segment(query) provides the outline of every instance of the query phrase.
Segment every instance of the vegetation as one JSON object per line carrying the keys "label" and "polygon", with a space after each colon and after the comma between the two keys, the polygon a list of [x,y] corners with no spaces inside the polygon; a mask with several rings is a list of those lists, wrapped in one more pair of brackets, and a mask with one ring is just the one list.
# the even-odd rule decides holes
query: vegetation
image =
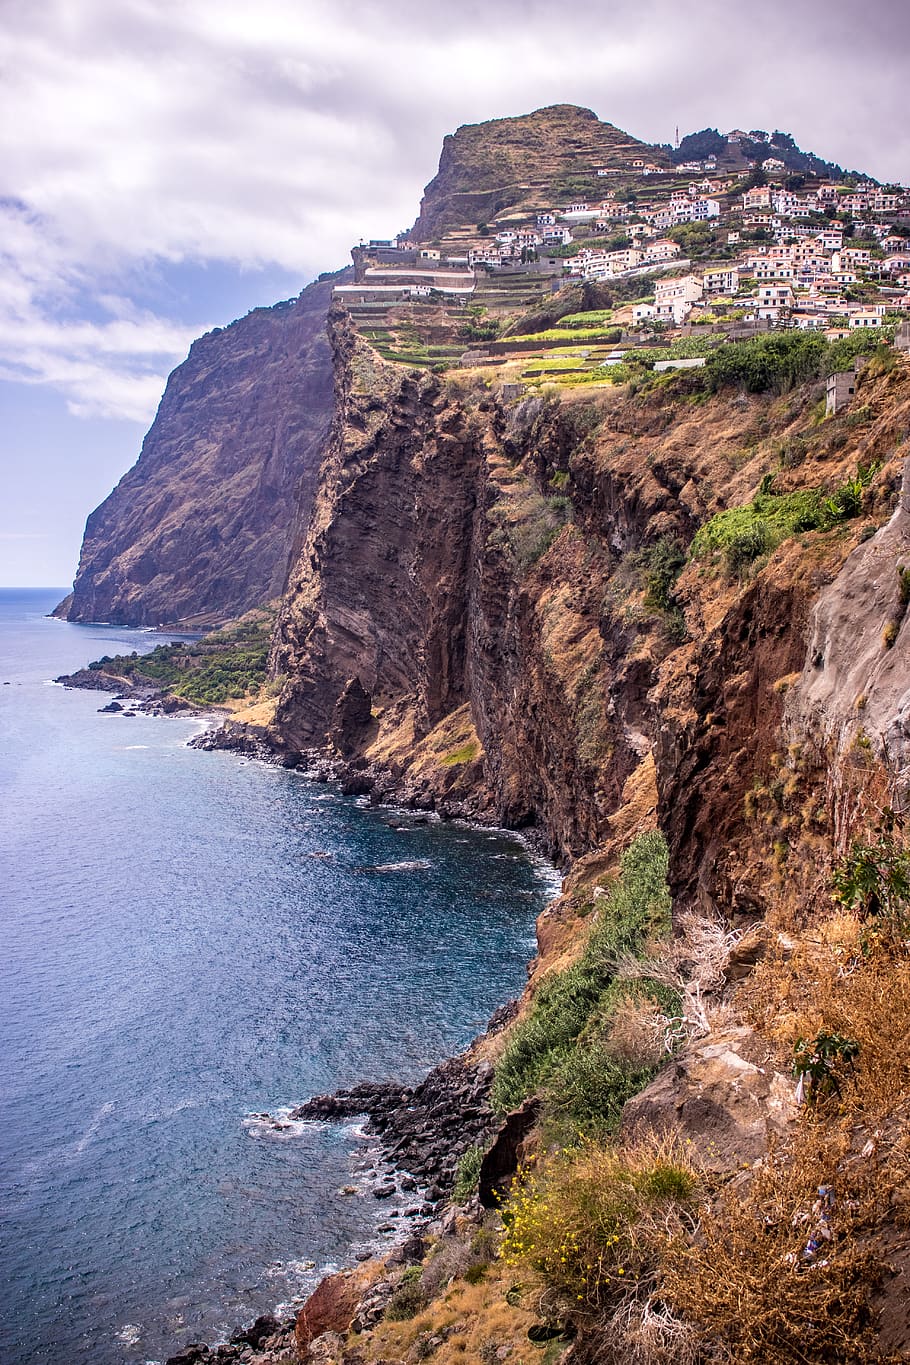
{"label": "vegetation", "polygon": [[661,1255],[674,1236],[681,1233],[685,1214],[695,1197],[699,1185],[693,1168],[683,1152],[668,1144],[620,1150],[588,1143],[576,1152],[565,1153],[549,1162],[541,1173],[519,1172],[520,1183],[505,1210],[506,1234],[503,1246],[503,1258],[512,1269],[534,1277],[570,1309],[603,1311],[653,1283]]}
{"label": "vegetation", "polygon": [[742,507],[729,508],[718,514],[698,531],[690,551],[692,559],[703,559],[722,553],[727,571],[734,575],[749,568],[758,558],[769,554],[791,535],[812,530],[827,530],[861,512],[864,492],[875,472],[875,467],[860,465],[856,474],[828,495],[819,489],[804,489],[778,495],[770,491],[771,480],[763,480],[763,487],[750,504]]}
{"label": "vegetation", "polygon": [[494,1106],[503,1113],[540,1088],[545,1090],[546,1110],[555,1125],[566,1131],[594,1131],[614,1125],[624,1101],[646,1083],[653,1068],[609,1054],[610,1024],[626,1000],[646,996],[671,1011],[679,1004],[665,988],[650,980],[617,980],[617,964],[624,954],[640,954],[652,939],[669,931],[670,898],[667,883],[667,847],[659,832],[637,838],[622,857],[619,880],[606,897],[593,925],[582,960],[565,970],[548,975],[535,993],[528,1016],[514,1027],[496,1071],[492,1093]]}
{"label": "vegetation", "polygon": [[144,655],[133,652],[129,655],[105,656],[89,664],[90,669],[125,678],[134,683],[151,682],[169,694],[198,705],[219,704],[258,693],[266,682],[268,657],[273,623],[271,614],[252,613],[231,627],[211,633],[196,641],[173,641]]}
{"label": "vegetation", "polygon": [[452,1195],[453,1200],[457,1203],[463,1203],[476,1193],[478,1185],[484,1154],[484,1149],[479,1146],[471,1146],[463,1153],[459,1160]]}

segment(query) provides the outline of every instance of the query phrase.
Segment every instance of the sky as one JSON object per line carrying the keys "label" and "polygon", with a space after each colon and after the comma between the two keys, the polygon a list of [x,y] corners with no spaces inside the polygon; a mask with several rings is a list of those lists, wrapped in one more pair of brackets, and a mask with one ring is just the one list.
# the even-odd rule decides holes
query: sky
{"label": "sky", "polygon": [[85,518],[136,459],[170,370],[184,358],[192,338],[260,306],[293,296],[318,273],[348,263],[350,245],[363,237],[391,235],[414,222],[422,189],[435,173],[443,137],[461,124],[522,113],[553,103],[578,103],[643,140],[664,142],[706,126],[783,129],[806,150],[885,180],[910,180],[910,123],[905,116],[910,74],[910,9],[905,0],[752,0],[588,0],[579,8],[530,0],[441,3],[437,0],[255,0],[0,0],[0,585],[64,585],[74,576]]}

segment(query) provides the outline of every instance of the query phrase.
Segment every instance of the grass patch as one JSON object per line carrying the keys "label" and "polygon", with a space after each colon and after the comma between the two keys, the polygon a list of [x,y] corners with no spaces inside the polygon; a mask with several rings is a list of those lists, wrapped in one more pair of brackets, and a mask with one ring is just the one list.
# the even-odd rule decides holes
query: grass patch
{"label": "grass patch", "polygon": [[467,742],[457,749],[452,751],[441,758],[440,763],[444,766],[454,766],[471,763],[477,758],[479,751],[479,743],[475,739]]}
{"label": "grass patch", "polygon": [[541,1174],[526,1175],[505,1209],[506,1232],[502,1252],[507,1265],[541,1283],[571,1311],[605,1310],[652,1283],[661,1255],[683,1227],[682,1217],[695,1198],[698,1186],[696,1175],[685,1153],[669,1144],[653,1144],[624,1151],[591,1145],[578,1152],[561,1154],[549,1162]]}
{"label": "grass patch", "polygon": [[820,489],[806,489],[784,494],[775,494],[768,489],[759,492],[751,503],[741,507],[729,508],[713,517],[696,535],[690,552],[693,559],[706,559],[722,553],[727,571],[733,574],[742,572],[761,556],[768,555],[792,535],[813,530],[826,530],[861,513],[864,492],[875,472],[873,467],[860,466],[857,474],[829,494]]}
{"label": "grass patch", "polygon": [[[627,1090],[626,1079],[614,1076],[586,1101],[586,1080],[596,1063],[585,1061],[580,1051],[595,1045],[595,1037],[608,1032],[610,1018],[632,988],[648,989],[641,983],[613,983],[618,956],[643,951],[650,939],[668,933],[670,925],[670,898],[667,883],[667,847],[662,835],[656,832],[639,836],[623,854],[619,878],[596,917],[582,959],[564,971],[547,975],[534,995],[529,1014],[514,1027],[496,1070],[491,1096],[495,1109],[505,1112],[542,1087],[546,1088],[547,1107],[553,1118],[584,1129],[612,1120],[618,1107],[609,1097],[614,1081],[620,1090]],[[635,1090],[642,1084],[642,1075],[637,1076]],[[623,1067],[623,1076],[637,1068]],[[592,1037],[583,1037],[590,1028]]]}

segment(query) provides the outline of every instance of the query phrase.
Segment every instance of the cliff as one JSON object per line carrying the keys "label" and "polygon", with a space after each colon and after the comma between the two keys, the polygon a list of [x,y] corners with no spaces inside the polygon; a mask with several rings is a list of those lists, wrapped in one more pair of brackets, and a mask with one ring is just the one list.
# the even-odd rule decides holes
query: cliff
{"label": "cliff", "polygon": [[194,343],[186,361],[173,372],[138,460],[105,501],[89,516],[73,593],[57,610],[69,620],[141,625],[230,619],[281,595],[296,524],[308,519],[332,403],[331,358],[324,328],[333,279],[310,285],[297,300],[256,310],[226,328],[213,331]]}
{"label": "cliff", "polygon": [[[607,839],[628,779],[644,761],[656,765],[660,823],[669,836],[676,893],[753,910],[763,897],[747,872],[729,866],[747,787],[778,744],[784,697],[778,681],[803,669],[815,603],[869,523],[859,519],[783,543],[760,574],[743,582],[684,558],[699,528],[727,507],[747,506],[764,476],[780,491],[831,487],[862,462],[881,464],[870,508],[890,509],[901,474],[892,457],[906,399],[903,369],[878,383],[892,388],[847,443],[843,423],[816,431],[795,469],[780,469],[778,451],[803,441],[815,388],[786,399],[726,391],[694,407],[659,389],[635,399],[621,387],[505,402],[478,377],[420,375],[380,361],[337,310],[330,324],[336,364],[336,414],[310,531],[291,572],[273,646],[271,670],[285,682],[268,740],[287,756],[327,747],[342,756],[361,787],[518,826],[536,826],[551,854],[567,864]],[[888,678],[888,701],[863,713],[882,738],[901,717],[901,638],[884,663],[861,672],[878,697]],[[665,553],[676,554],[671,601],[654,596],[654,568]],[[868,630],[877,651],[885,619],[870,612]],[[895,583],[901,541],[884,549]],[[896,591],[880,570],[882,602]],[[865,682],[852,680],[848,708]],[[823,686],[813,673],[809,699]],[[840,621],[837,638],[854,640]],[[878,540],[855,551],[868,557]]]}
{"label": "cliff", "polygon": [[[291,763],[310,747],[340,755],[351,789],[535,828],[570,871],[563,896],[541,917],[531,980],[511,1029],[480,1042],[472,1063],[492,1064],[502,1126],[479,1166],[480,1205],[464,1195],[402,1267],[394,1260],[314,1333],[306,1309],[297,1323],[303,1361],[504,1359],[530,1338],[555,1342],[553,1360],[899,1360],[908,1335],[904,1181],[910,1077],[906,1064],[907,856],[895,834],[907,805],[907,515],[903,445],[910,409],[907,362],[882,354],[861,374],[855,410],[822,422],[818,379],[752,392],[690,380],[516,398],[484,374],[423,375],[381,362],[338,311],[331,318],[337,409],[311,528],[291,574],[271,659],[283,689],[267,741]],[[516,1172],[504,1231],[494,1209]],[[322,1297],[342,1294],[345,1279],[324,1281]],[[640,1193],[659,1182],[653,1205]]]}
{"label": "cliff", "polygon": [[[472,1082],[434,1097],[419,1143],[443,1148],[428,1246],[359,1280],[321,1288],[338,1312],[297,1320],[301,1360],[356,1362],[520,1358],[523,1341],[552,1342],[548,1358],[584,1361],[897,1360],[909,1336],[906,1162],[910,1139],[910,858],[903,830],[910,799],[908,431],[910,378],[906,355],[873,344],[847,411],[825,415],[825,375],[853,358],[840,344],[792,330],[735,343],[721,322],[692,369],[660,374],[643,336],[614,370],[608,352],[633,311],[612,304],[577,314],[567,337],[541,310],[524,316],[515,352],[506,338],[455,371],[424,341],[410,366],[372,305],[329,308],[327,334],[311,340],[320,381],[319,472],[273,516],[288,573],[269,654],[269,693],[207,743],[243,748],[340,777],[348,791],[527,829],[567,871],[563,895],[541,916],[528,988],[511,1017],[456,1065]],[[414,232],[423,241],[569,184],[598,165],[624,167],[640,145],[583,109],[562,106],[459,131],[447,143]],[[250,384],[248,450],[273,450],[281,365],[263,342],[264,368],[238,360],[238,384]],[[181,495],[212,500],[216,471],[198,453]],[[207,368],[192,423],[198,433],[221,381]],[[439,1208],[460,1159],[461,1212]],[[144,562],[141,533],[106,579]],[[167,425],[193,369],[165,397]],[[399,300],[403,330],[425,313]],[[195,546],[192,520],[173,546]],[[124,600],[141,601],[128,572]],[[510,291],[500,311],[522,307]]]}

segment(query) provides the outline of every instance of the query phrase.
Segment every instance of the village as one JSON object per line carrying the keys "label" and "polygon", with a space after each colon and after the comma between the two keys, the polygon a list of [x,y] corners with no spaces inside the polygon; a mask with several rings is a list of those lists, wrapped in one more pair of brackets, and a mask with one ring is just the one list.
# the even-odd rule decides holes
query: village
{"label": "village", "polygon": [[[621,303],[609,320],[621,326],[623,343],[665,343],[674,337],[709,332],[732,339],[780,328],[818,329],[831,341],[860,330],[878,333],[880,339],[905,338],[910,311],[910,192],[850,175],[841,182],[792,173],[780,158],[767,156],[734,175],[719,173],[716,156],[668,166],[637,158],[625,165],[591,168],[585,183],[599,193],[555,203],[526,202],[503,210],[488,223],[452,228],[437,242],[413,241],[407,234],[354,247],[355,280],[334,290],[373,343],[391,342],[391,358],[445,365],[483,360],[482,342],[495,343],[507,308],[520,311],[571,286],[601,286]],[[395,325],[406,315],[419,334],[421,309],[404,305],[442,305],[451,323],[468,313],[475,325],[448,337],[431,328],[430,345],[403,346]],[[623,359],[618,351],[593,355],[600,367]],[[467,350],[458,342],[467,335],[479,344]],[[558,369],[570,368],[564,347]],[[698,356],[677,363],[700,364]]]}

